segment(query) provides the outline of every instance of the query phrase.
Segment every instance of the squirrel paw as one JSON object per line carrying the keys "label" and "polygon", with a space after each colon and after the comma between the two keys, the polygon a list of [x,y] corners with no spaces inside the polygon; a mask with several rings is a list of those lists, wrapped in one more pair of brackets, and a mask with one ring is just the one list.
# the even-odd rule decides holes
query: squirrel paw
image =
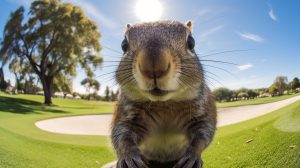
{"label": "squirrel paw", "polygon": [[146,163],[142,157],[138,155],[134,155],[136,156],[130,157],[120,158],[117,163],[117,168],[148,168],[147,164]]}
{"label": "squirrel paw", "polygon": [[183,157],[177,162],[173,168],[202,168],[203,164],[203,162],[201,158],[196,154],[195,155],[189,154]]}

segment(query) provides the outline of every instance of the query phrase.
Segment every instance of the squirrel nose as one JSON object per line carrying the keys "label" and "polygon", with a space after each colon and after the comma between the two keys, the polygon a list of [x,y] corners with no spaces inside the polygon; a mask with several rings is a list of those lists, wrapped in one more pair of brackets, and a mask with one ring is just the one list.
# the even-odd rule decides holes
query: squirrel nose
{"label": "squirrel nose", "polygon": [[140,68],[142,75],[148,78],[152,79],[156,79],[161,78],[166,75],[167,75],[171,65],[170,66],[170,62],[167,67],[168,68],[159,68],[149,69],[145,69],[145,67],[140,65]]}
{"label": "squirrel nose", "polygon": [[156,79],[161,78],[165,76],[170,72],[171,66],[171,55],[167,53],[162,50],[157,50],[153,51],[154,50],[150,51],[142,52],[138,55],[138,61],[139,69],[142,75],[147,78],[152,79]]}

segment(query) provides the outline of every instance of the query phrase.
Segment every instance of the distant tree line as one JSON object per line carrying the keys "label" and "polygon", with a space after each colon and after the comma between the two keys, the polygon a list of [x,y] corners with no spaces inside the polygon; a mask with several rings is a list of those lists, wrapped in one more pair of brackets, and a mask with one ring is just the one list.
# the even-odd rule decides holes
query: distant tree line
{"label": "distant tree line", "polygon": [[73,97],[80,96],[81,99],[89,100],[106,101],[116,101],[118,97],[119,93],[119,90],[115,91],[112,89],[110,89],[107,85],[104,92],[104,95],[100,95],[96,92],[87,93],[89,92],[85,93],[87,94],[82,94],[74,92],[73,95]]}
{"label": "distant tree line", "polygon": [[288,80],[286,76],[277,76],[273,83],[270,87],[266,88],[254,89],[241,88],[241,89],[234,90],[223,87],[213,90],[213,94],[215,95],[217,101],[220,102],[227,102],[240,100],[251,99],[272,96],[280,96],[284,94],[287,94],[296,93],[300,91],[300,83],[299,78],[295,77],[291,82],[288,82]]}
{"label": "distant tree line", "polygon": [[117,97],[119,91],[113,92],[115,91],[111,90],[110,89],[107,85],[104,92],[105,95],[103,96],[98,95],[98,93],[100,89],[100,84],[97,80],[87,77],[89,78],[86,78],[81,81],[81,85],[85,87],[86,89],[86,93],[88,94],[83,94],[79,96],[83,99],[92,100],[110,101],[114,101],[118,98]]}

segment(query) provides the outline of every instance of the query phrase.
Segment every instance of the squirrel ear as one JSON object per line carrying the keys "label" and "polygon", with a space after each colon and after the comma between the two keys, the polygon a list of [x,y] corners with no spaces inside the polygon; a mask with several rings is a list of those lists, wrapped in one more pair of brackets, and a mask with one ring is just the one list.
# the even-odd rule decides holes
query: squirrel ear
{"label": "squirrel ear", "polygon": [[186,26],[190,29],[188,30],[192,31],[192,25],[193,25],[191,20],[189,20],[186,24]]}
{"label": "squirrel ear", "polygon": [[126,23],[125,32],[129,29],[131,28],[131,24],[128,23],[127,25]]}

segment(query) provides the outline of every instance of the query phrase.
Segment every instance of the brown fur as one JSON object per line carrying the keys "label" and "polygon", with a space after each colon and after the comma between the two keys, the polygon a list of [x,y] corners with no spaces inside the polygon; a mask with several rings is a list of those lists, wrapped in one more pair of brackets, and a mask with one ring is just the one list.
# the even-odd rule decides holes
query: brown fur
{"label": "brown fur", "polygon": [[[209,144],[212,141],[216,127],[216,111],[215,102],[205,82],[202,67],[196,55],[193,50],[189,51],[186,47],[187,37],[190,33],[192,25],[190,21],[186,26],[178,22],[172,21],[161,21],[134,25],[128,25],[125,35],[129,42],[129,50],[124,52],[124,56],[119,66],[116,77],[121,86],[121,92],[114,115],[112,126],[112,141],[118,157],[117,168],[134,167],[139,168],[152,166],[148,163],[162,164],[166,162],[175,162],[174,168],[193,168],[202,166],[202,161],[198,156]],[[151,74],[140,73],[141,70],[137,66],[146,66],[141,68],[154,73],[154,76],[161,71],[158,69],[166,70],[166,64],[170,62],[173,68],[168,72],[160,77],[156,77],[151,78]],[[168,95],[154,96],[146,91],[154,88],[158,87],[168,91]],[[158,56],[153,58],[162,60],[162,62],[153,61],[155,65],[152,68],[147,66],[145,60],[154,55]],[[170,83],[169,80],[176,81],[182,81],[177,83]],[[169,93],[169,88],[177,88]],[[169,54],[167,59],[163,58],[165,54]],[[142,63],[138,62],[141,54]],[[152,45],[153,39],[156,44]],[[146,55],[143,53],[151,53]]]}

